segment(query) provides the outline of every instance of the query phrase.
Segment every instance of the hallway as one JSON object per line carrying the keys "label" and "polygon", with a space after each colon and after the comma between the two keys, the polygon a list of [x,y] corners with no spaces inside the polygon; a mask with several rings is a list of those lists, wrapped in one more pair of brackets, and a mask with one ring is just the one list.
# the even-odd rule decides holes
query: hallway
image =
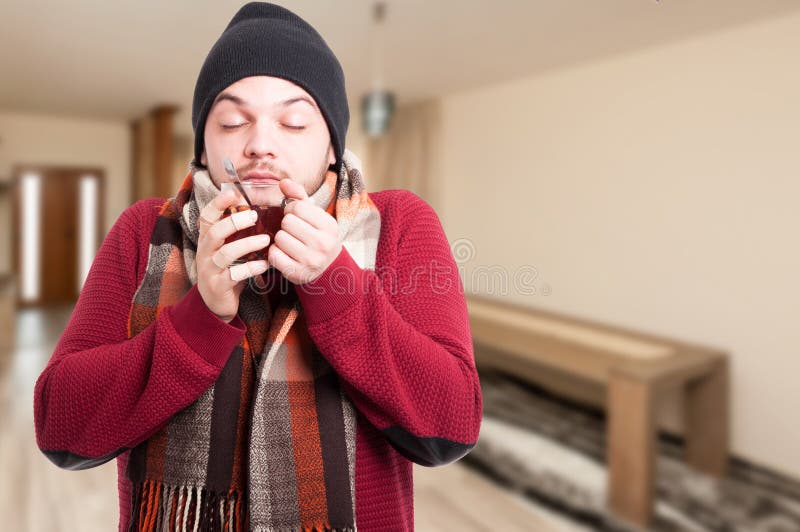
{"label": "hallway", "polygon": [[[0,355],[0,470],[3,474],[0,484],[0,515],[6,516],[4,530],[24,532],[98,532],[116,529],[118,514],[115,461],[81,472],[61,470],[50,463],[38,450],[35,443],[32,414],[32,397],[35,380],[46,364],[70,315],[71,307],[58,307],[46,310],[28,309],[17,311],[15,348]],[[514,495],[509,494],[471,469],[457,463],[439,468],[415,467],[415,510],[416,530],[424,532],[511,530],[515,531],[534,530],[543,532],[580,529]]]}
{"label": "hallway", "polygon": [[16,348],[0,357],[0,468],[4,473],[0,488],[0,512],[11,518],[7,530],[22,531],[38,531],[113,530],[117,521],[116,484],[116,468],[114,462],[79,473],[59,469],[51,464],[38,450],[35,443],[32,414],[33,388],[37,377],[46,364],[71,311],[71,307],[59,307],[48,311],[30,310],[19,311],[17,315]]}

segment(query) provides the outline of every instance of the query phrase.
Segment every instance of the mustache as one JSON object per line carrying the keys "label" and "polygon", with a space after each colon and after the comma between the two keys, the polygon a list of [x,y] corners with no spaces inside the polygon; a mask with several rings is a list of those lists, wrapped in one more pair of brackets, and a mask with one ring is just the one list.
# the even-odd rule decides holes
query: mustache
{"label": "mustache", "polygon": [[253,163],[242,167],[237,170],[240,175],[245,175],[253,171],[268,172],[282,179],[289,177],[287,172],[284,171],[269,163],[261,161],[257,161]]}

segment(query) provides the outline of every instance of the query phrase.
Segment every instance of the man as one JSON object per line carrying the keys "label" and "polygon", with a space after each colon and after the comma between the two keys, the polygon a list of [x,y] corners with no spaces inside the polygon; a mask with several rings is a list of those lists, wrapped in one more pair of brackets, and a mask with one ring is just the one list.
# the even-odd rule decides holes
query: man
{"label": "man", "polygon": [[[195,161],[175,198],[139,201],[121,215],[101,246],[69,323],[35,389],[35,420],[38,446],[57,466],[80,470],[117,458],[121,530],[413,530],[412,462],[434,467],[460,459],[476,444],[482,415],[482,402],[463,293],[449,246],[436,214],[425,202],[405,190],[367,194],[357,159],[344,148],[349,116],[341,66],[318,32],[294,14],[273,4],[249,3],[238,12],[210,52],[200,72],[194,96]],[[222,215],[237,199],[219,188],[228,179],[223,161],[229,157],[243,180],[272,183],[286,199],[281,229],[272,242],[263,234],[224,243],[233,234],[256,223],[251,211]],[[267,247],[267,259],[245,262],[236,259]]]}

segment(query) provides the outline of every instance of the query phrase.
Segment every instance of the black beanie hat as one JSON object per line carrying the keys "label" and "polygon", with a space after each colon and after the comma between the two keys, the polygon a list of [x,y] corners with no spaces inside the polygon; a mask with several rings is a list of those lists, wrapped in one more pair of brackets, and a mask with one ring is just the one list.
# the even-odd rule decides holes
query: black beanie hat
{"label": "black beanie hat", "polygon": [[217,95],[228,86],[245,77],[263,75],[286,79],[303,88],[314,98],[327,124],[336,157],[336,170],[340,167],[349,120],[349,111],[342,68],[337,58],[317,31],[300,17],[285,8],[265,2],[251,2],[242,7],[235,15],[209,53],[199,73],[194,92],[192,118],[195,137],[194,150],[195,164],[199,164],[204,147],[204,132],[207,116]]}

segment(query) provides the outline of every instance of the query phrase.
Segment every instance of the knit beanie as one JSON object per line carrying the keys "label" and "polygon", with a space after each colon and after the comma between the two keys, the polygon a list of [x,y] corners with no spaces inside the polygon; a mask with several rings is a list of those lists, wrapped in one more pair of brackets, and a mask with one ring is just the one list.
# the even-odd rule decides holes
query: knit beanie
{"label": "knit beanie", "polygon": [[195,164],[199,164],[204,147],[204,132],[207,116],[217,95],[228,86],[245,77],[263,75],[286,79],[303,88],[314,98],[327,124],[336,157],[336,171],[340,168],[349,118],[349,111],[343,71],[337,58],[317,31],[300,17],[285,8],[265,2],[252,2],[245,5],[237,12],[207,56],[198,76],[194,92],[192,118],[195,138],[194,147]]}

